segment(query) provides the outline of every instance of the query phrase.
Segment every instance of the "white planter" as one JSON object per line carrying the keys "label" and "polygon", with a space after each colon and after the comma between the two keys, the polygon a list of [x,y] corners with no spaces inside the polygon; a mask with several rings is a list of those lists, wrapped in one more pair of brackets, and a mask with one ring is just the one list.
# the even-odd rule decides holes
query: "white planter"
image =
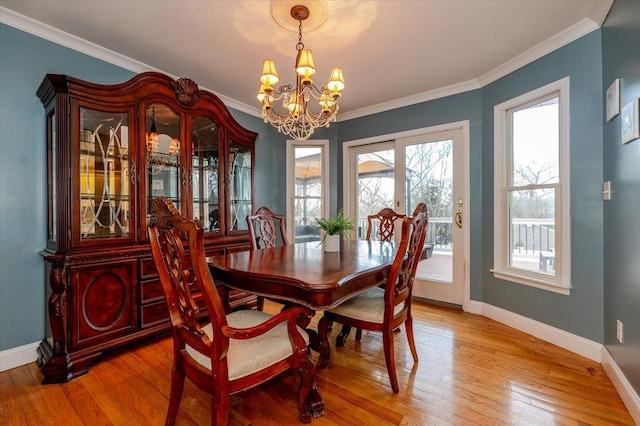
{"label": "white planter", "polygon": [[324,251],[329,252],[339,252],[340,250],[340,235],[326,235],[324,241]]}

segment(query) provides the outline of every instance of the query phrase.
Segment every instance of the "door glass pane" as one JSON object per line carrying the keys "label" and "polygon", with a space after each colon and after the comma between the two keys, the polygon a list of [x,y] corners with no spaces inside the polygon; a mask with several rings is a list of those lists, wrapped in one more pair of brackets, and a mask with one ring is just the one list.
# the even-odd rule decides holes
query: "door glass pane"
{"label": "door glass pane", "polygon": [[[167,105],[155,103],[146,108],[146,150],[145,161],[147,176],[147,221],[150,215],[152,199],[163,195],[173,202],[180,211],[180,116]],[[144,227],[146,230],[146,222]]]}
{"label": "door glass pane", "polygon": [[218,175],[219,157],[219,131],[216,125],[209,117],[200,116],[193,119],[192,134],[193,149],[192,160],[192,177],[193,211],[194,219],[200,220],[207,231],[220,231],[219,198],[220,200]]}
{"label": "door glass pane", "polygon": [[294,201],[295,227],[294,234],[296,243],[314,241],[320,241],[320,233],[315,233],[315,219],[322,217],[322,147],[301,147],[295,146],[295,178]]}
{"label": "door glass pane", "polygon": [[251,150],[232,141],[229,141],[229,197],[230,201],[229,210],[229,231],[243,230],[247,230],[246,216],[252,213],[252,195]]}
{"label": "door glass pane", "polygon": [[130,198],[129,155],[128,114],[96,111],[86,108],[80,108],[80,148],[79,152],[80,182],[80,240],[107,238],[130,237]]}
{"label": "door glass pane", "polygon": [[359,239],[365,239],[367,232],[367,216],[378,212],[384,208],[392,208],[397,211],[397,209],[394,205],[394,149],[358,154],[356,162],[358,168],[356,189],[357,203],[358,208],[356,221],[357,227],[357,234]]}
{"label": "door glass pane", "polygon": [[531,190],[511,190],[509,196],[510,225],[509,252],[509,266],[554,275],[555,271],[555,189],[533,189]]}
{"label": "door glass pane", "polygon": [[452,282],[453,278],[453,264],[452,260],[453,246],[453,183],[453,140],[444,140],[439,141],[406,146],[406,180],[405,184],[406,198],[406,212],[410,216],[418,203],[423,201],[427,204],[429,219],[426,242],[434,248],[428,261],[420,262],[416,275],[418,279]]}

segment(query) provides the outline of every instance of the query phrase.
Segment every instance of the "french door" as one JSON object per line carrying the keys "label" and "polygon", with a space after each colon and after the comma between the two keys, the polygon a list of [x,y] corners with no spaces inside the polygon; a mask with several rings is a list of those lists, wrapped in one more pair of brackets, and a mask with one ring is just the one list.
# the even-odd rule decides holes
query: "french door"
{"label": "french door", "polygon": [[392,207],[396,212],[411,215],[418,202],[425,202],[428,208],[429,220],[425,258],[419,263],[413,292],[414,296],[462,306],[465,280],[464,271],[464,215],[467,196],[464,181],[464,163],[463,128],[455,127],[450,129],[424,132],[410,135],[397,135],[391,140],[358,144],[356,140],[347,150],[345,173],[345,209],[357,225],[358,238],[364,238],[367,230],[367,216],[387,207]]}

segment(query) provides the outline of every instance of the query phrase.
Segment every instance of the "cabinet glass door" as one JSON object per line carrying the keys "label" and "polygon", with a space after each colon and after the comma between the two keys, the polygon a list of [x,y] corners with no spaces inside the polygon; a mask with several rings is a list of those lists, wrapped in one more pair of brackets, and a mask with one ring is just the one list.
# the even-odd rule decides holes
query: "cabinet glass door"
{"label": "cabinet glass door", "polygon": [[246,216],[252,213],[252,178],[251,149],[238,144],[233,141],[229,141],[229,155],[228,159],[229,169],[229,179],[228,183],[229,197],[229,231],[247,230]]}
{"label": "cabinet glass door", "polygon": [[220,232],[219,191],[219,131],[217,125],[207,116],[198,116],[193,120],[192,131],[193,152],[191,161],[193,212],[194,219],[200,220],[205,230],[212,232]]}
{"label": "cabinet glass door", "polygon": [[173,202],[176,208],[180,210],[180,180],[181,176],[180,163],[180,116],[167,105],[156,103],[149,105],[146,109],[146,127],[145,140],[146,148],[145,157],[146,179],[147,221],[149,220],[152,200],[159,196],[164,196]]}
{"label": "cabinet glass door", "polygon": [[80,240],[88,240],[106,238],[130,238],[130,192],[132,185],[130,177],[129,136],[129,117],[127,113],[103,112],[81,107],[80,111],[79,176]]}

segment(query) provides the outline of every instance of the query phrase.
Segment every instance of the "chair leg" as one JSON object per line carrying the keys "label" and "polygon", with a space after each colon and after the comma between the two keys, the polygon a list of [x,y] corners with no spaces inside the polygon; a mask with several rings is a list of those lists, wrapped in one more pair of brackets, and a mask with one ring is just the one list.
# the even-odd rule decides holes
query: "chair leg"
{"label": "chair leg", "polygon": [[182,371],[181,366],[174,364],[171,375],[170,395],[169,404],[165,425],[170,426],[174,425],[176,420],[183,392],[185,380],[184,372]]}
{"label": "chair leg", "polygon": [[336,338],[336,347],[340,347],[344,346],[344,343],[350,333],[351,327],[344,324],[341,331]]}
{"label": "chair leg", "polygon": [[418,356],[414,340],[414,334],[413,332],[412,317],[410,316],[409,315],[405,321],[405,326],[409,345],[413,358],[414,362],[417,363],[418,361]]}
{"label": "chair leg", "polygon": [[391,384],[392,389],[394,393],[398,393],[399,389],[395,366],[394,336],[391,330],[383,330],[383,343],[385,355],[385,359],[389,377]]}
{"label": "chair leg", "polygon": [[298,400],[299,418],[302,423],[310,423],[313,418],[317,418],[324,415],[324,403],[317,389],[315,375],[315,368],[309,357],[301,363],[298,369],[301,375],[301,380],[298,393]]}
{"label": "chair leg", "polygon": [[361,328],[357,328],[355,338],[356,341],[360,341],[361,339],[362,334],[362,330]]}
{"label": "chair leg", "polygon": [[211,420],[211,426],[226,426],[229,420],[230,406],[230,396],[228,387],[215,386],[220,383],[215,383],[212,395]]}

